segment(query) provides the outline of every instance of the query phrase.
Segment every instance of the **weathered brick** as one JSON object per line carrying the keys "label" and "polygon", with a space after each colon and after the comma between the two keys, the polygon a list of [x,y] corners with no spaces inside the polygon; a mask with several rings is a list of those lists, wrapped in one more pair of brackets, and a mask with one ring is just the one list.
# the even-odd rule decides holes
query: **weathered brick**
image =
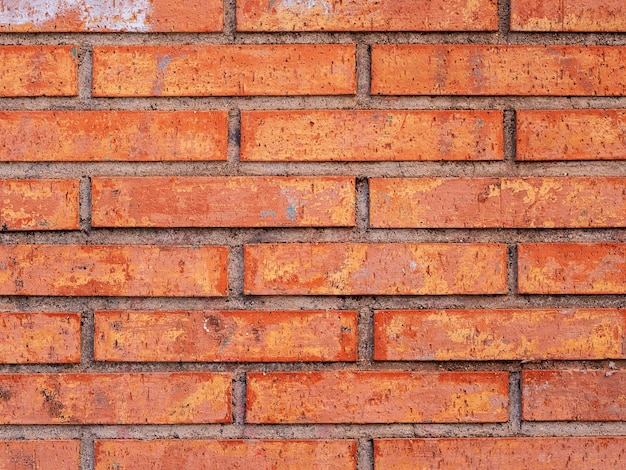
{"label": "weathered brick", "polygon": [[498,30],[497,0],[425,0],[418,2],[411,0],[384,0],[373,2],[351,2],[317,0],[302,2],[283,0],[242,0],[237,3],[237,30],[242,31],[494,31]]}
{"label": "weathered brick", "polygon": [[372,93],[386,95],[492,95],[583,96],[620,96],[626,94],[626,81],[623,70],[626,59],[626,47],[600,46],[555,46],[426,44],[422,45],[373,45],[372,50]]}
{"label": "weathered brick", "polygon": [[407,111],[305,110],[274,111],[243,111],[241,119],[241,161],[404,161],[457,160],[503,160],[503,113],[499,111]]}
{"label": "weathered brick", "polygon": [[415,439],[390,439],[374,440],[374,459],[375,467],[387,470],[424,469],[454,470],[465,469],[498,470],[505,469],[562,470],[582,470],[606,468],[621,468],[626,457],[626,438],[620,437],[552,437],[518,438],[469,438]]}
{"label": "weathered brick", "polygon": [[506,246],[498,244],[262,244],[244,246],[244,293],[256,295],[434,295],[457,294],[500,294],[506,292]]}
{"label": "weathered brick", "polygon": [[223,111],[0,111],[0,125],[4,131],[0,134],[0,161],[189,161],[226,160],[227,136],[227,112]]}
{"label": "weathered brick", "polygon": [[229,469],[253,469],[290,470],[296,468],[302,468],[320,470],[356,470],[356,442],[352,440],[287,440],[241,440],[156,440],[150,441],[128,440],[95,440],[95,470],[151,470],[157,468],[161,470],[177,470],[183,468],[188,470]]}
{"label": "weathered brick", "polygon": [[522,419],[529,421],[622,421],[626,419],[626,396],[623,392],[626,388],[626,374],[619,370],[528,370],[522,372]]}
{"label": "weathered brick", "polygon": [[516,132],[517,138],[516,159],[524,161],[537,160],[545,161],[552,160],[626,160],[626,148],[624,141],[626,130],[626,111],[620,110],[535,110],[529,111],[521,110],[516,113],[517,127]]}
{"label": "weathered brick", "polygon": [[193,247],[161,246],[68,245],[0,245],[0,295],[102,296],[226,296],[227,286],[227,268],[228,248],[215,246]]}
{"label": "weathered brick", "polygon": [[374,356],[376,360],[409,360],[432,361],[464,360],[468,361],[485,360],[596,360],[610,358],[624,358],[623,342],[626,338],[625,311],[613,309],[586,309],[524,310],[429,310],[407,311],[376,311],[375,316],[375,329]]}
{"label": "weathered brick", "polygon": [[81,340],[80,336],[81,324],[81,315],[76,313],[0,313],[0,363],[20,364],[25,363],[76,363],[80,361]]}
{"label": "weathered brick", "polygon": [[344,372],[248,373],[246,419],[250,423],[409,423],[428,422],[447,423],[470,422],[505,422],[508,418],[508,373],[481,372],[461,373],[401,372]]}
{"label": "weathered brick", "polygon": [[13,470],[52,469],[59,470],[77,470],[80,466],[80,440],[16,440],[14,441],[0,441],[0,469]]}
{"label": "weathered brick", "polygon": [[307,226],[353,226],[355,222],[355,179],[351,177],[129,177],[125,178],[92,178],[93,203],[92,222],[95,227],[260,227]]}
{"label": "weathered brick", "polygon": [[372,227],[383,228],[441,227],[446,228],[464,227],[479,228],[564,228],[625,227],[626,221],[626,178],[596,177],[535,177],[534,178],[375,178],[370,180],[370,222]]}
{"label": "weathered brick", "polygon": [[0,46],[0,97],[37,96],[77,96],[78,89],[77,46]]}
{"label": "weathered brick", "polygon": [[0,374],[0,424],[154,424],[223,423],[231,421],[231,375],[223,373],[164,373],[102,374]]}
{"label": "weathered brick", "polygon": [[1,231],[14,230],[77,230],[79,226],[79,180],[0,180],[0,227]]}
{"label": "weathered brick", "polygon": [[325,44],[281,44],[277,45],[201,45],[153,46],[99,46],[93,48],[93,95],[97,97],[108,96],[235,96],[268,95],[272,96],[291,95],[337,95],[354,94],[356,90],[356,62],[354,45]]}
{"label": "weathered brick", "polygon": [[510,23],[512,31],[549,31],[572,32],[626,32],[626,4],[621,0],[511,0],[511,19]]}
{"label": "weathered brick", "polygon": [[21,0],[17,2],[5,2],[4,7],[0,12],[0,32],[116,32],[208,32],[221,31],[223,27],[223,2],[219,0],[187,0],[183,2],[173,2],[169,0],[118,0],[114,1],[76,0],[48,0],[44,2],[37,0]]}
{"label": "weathered brick", "polygon": [[523,294],[626,294],[626,243],[529,243],[518,245],[518,291]]}
{"label": "weathered brick", "polygon": [[300,361],[356,361],[356,332],[357,328],[356,311],[181,311],[175,312],[133,311],[95,312],[95,359],[99,361],[136,362],[148,361],[165,362],[277,362]]}

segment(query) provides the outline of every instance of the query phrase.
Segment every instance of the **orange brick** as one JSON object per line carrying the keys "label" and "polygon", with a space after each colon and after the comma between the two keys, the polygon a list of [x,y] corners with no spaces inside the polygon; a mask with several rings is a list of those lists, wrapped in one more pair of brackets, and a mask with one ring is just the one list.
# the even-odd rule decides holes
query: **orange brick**
{"label": "orange brick", "polygon": [[189,161],[226,160],[227,136],[227,112],[223,111],[0,111],[0,125],[4,131],[0,134],[0,161]]}
{"label": "orange brick", "polygon": [[624,134],[626,127],[626,111],[620,110],[575,110],[559,111],[553,110],[527,111],[519,110],[517,114],[517,144],[516,159],[525,161],[534,160],[538,161],[561,160],[626,160],[626,146],[624,146]]}
{"label": "orange brick", "polygon": [[518,291],[523,294],[626,294],[626,244],[614,243],[558,243],[554,244],[540,243],[518,245]]}
{"label": "orange brick", "polygon": [[76,440],[32,440],[28,441],[20,440],[18,441],[0,441],[0,468],[8,470],[21,470],[44,469],[67,470],[77,470],[80,466],[80,441]]}
{"label": "orange brick", "polygon": [[150,441],[128,440],[96,440],[95,445],[95,470],[117,469],[122,470],[151,470],[157,468],[161,470],[178,470],[182,468],[187,470],[230,469],[253,469],[290,470],[296,468],[303,468],[315,470],[356,470],[356,442],[351,440],[292,440],[288,441],[252,440],[156,440]]}
{"label": "orange brick", "polygon": [[79,226],[79,180],[0,180],[0,226],[2,231],[11,230],[77,230]]}
{"label": "orange brick", "polygon": [[455,470],[464,469],[500,470],[505,468],[511,470],[577,470],[621,468],[626,457],[626,439],[621,437],[557,437],[523,438],[473,438],[459,439],[455,438],[435,439],[392,439],[374,440],[374,461],[376,468],[388,470],[424,469]]}
{"label": "orange brick", "polygon": [[291,110],[287,111],[243,111],[241,117],[241,161],[396,161],[465,160],[503,160],[503,115],[501,111],[416,111]]}
{"label": "orange brick", "polygon": [[425,0],[418,2],[411,0],[384,0],[373,2],[314,1],[300,2],[285,0],[242,0],[237,3],[237,30],[242,31],[497,31],[498,25],[497,0]]}
{"label": "orange brick", "polygon": [[503,422],[508,420],[508,373],[478,372],[465,373],[445,372],[441,373],[421,372],[348,372],[248,373],[246,419],[250,423],[408,423],[429,422],[446,423],[469,422]]}
{"label": "orange brick", "polygon": [[277,45],[247,45],[101,46],[93,48],[93,95],[98,97],[147,96],[176,96],[335,95],[355,94],[356,90],[356,77],[355,46],[334,44],[281,44]]}
{"label": "orange brick", "polygon": [[88,0],[58,1],[48,1],[43,4],[38,0],[22,0],[15,5],[6,4],[0,14],[0,32],[141,32],[214,32],[223,30],[223,3],[219,0],[187,0],[183,2],[173,2],[169,0],[122,0],[98,2]]}
{"label": "orange brick", "polygon": [[0,295],[102,296],[216,296],[227,295],[227,268],[228,248],[209,246],[201,247],[154,246],[68,245],[1,245],[0,250]]}
{"label": "orange brick", "polygon": [[37,96],[76,96],[78,91],[77,48],[72,46],[62,46],[0,46],[0,97]]}
{"label": "orange brick", "polygon": [[621,0],[511,0],[511,31],[518,31],[607,32],[626,32],[626,4]]}
{"label": "orange brick", "polygon": [[134,362],[150,361],[161,362],[276,362],[301,361],[355,361],[357,319],[354,311],[191,311],[156,312],[152,311],[104,311],[95,313],[95,359],[99,361]]}
{"label": "orange brick", "polygon": [[626,58],[626,47],[598,46],[562,46],[488,45],[427,44],[421,45],[373,45],[372,50],[372,93],[386,95],[488,95],[589,96],[620,96],[626,94],[626,83],[622,71]]}
{"label": "orange brick", "polygon": [[303,226],[353,226],[355,222],[355,179],[351,177],[130,177],[126,178],[93,178],[93,226],[100,227],[278,227]]}
{"label": "orange brick", "polygon": [[522,419],[530,421],[621,421],[626,420],[626,396],[624,392],[626,385],[626,374],[619,370],[528,370],[522,372]]}
{"label": "orange brick", "polygon": [[246,294],[259,295],[434,295],[457,294],[497,294],[506,293],[506,246],[497,244],[263,244],[245,246],[244,251],[245,274],[244,279],[244,290]]}
{"label": "orange brick", "polygon": [[439,227],[446,228],[466,227],[479,228],[555,228],[626,227],[626,200],[624,193],[626,178],[585,177],[543,178],[375,178],[370,180],[370,219],[372,228],[385,228]]}
{"label": "orange brick", "polygon": [[222,373],[137,373],[129,374],[0,374],[0,424],[156,424],[225,423],[231,421],[231,375]]}
{"label": "orange brick", "polygon": [[0,313],[0,363],[10,363],[14,364],[29,363],[75,363],[80,362],[81,341],[80,337],[81,323],[81,315],[74,313]]}
{"label": "orange brick", "polygon": [[429,310],[407,311],[379,311],[375,313],[375,349],[374,356],[376,360],[404,360],[437,361],[460,360],[468,361],[485,360],[588,360],[625,357],[622,344],[626,338],[625,312],[621,310],[595,309],[525,310]]}

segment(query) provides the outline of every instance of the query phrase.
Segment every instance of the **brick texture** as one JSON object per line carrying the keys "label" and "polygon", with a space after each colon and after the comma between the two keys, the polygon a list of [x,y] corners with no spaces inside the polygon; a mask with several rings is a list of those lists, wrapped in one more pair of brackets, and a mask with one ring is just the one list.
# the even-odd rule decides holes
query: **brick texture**
{"label": "brick texture", "polygon": [[231,421],[231,378],[229,374],[217,373],[165,373],[143,374],[0,374],[0,424],[164,424],[187,423],[223,423]]}
{"label": "brick texture", "polygon": [[100,97],[149,96],[176,96],[333,95],[355,94],[356,90],[355,65],[355,47],[348,45],[282,45],[248,45],[166,46],[127,46],[95,47],[93,62],[93,94]]}
{"label": "brick texture", "polygon": [[303,361],[356,361],[356,312],[351,312],[251,311],[190,311],[186,312],[110,311],[99,311],[95,317],[95,359],[100,361],[173,362],[280,362]]}
{"label": "brick texture", "polygon": [[247,227],[320,226],[351,226],[355,224],[355,178],[337,177],[304,177],[296,178],[274,177],[192,177],[182,178],[162,177],[132,178],[96,178],[92,179],[93,197],[93,225],[98,227]]}
{"label": "brick texture", "polygon": [[223,111],[157,111],[149,112],[127,111],[0,111],[0,121],[3,131],[0,135],[0,161],[18,162],[23,161],[60,161],[185,161],[226,160],[227,134],[227,113]]}
{"label": "brick texture", "polygon": [[233,468],[256,468],[286,470],[296,467],[319,470],[356,470],[356,442],[349,440],[297,440],[281,441],[259,440],[223,440],[219,441],[181,440],[161,440],[149,441],[127,440],[100,440],[95,442],[96,470],[107,470],[112,468],[146,470],[157,468],[164,470],[188,469]]}
{"label": "brick texture", "polygon": [[11,441],[0,441],[0,468],[15,470],[27,470],[43,468],[52,468],[60,470],[74,470],[79,468],[79,455],[80,441],[76,440],[33,440],[29,441],[21,440],[22,441],[15,440]]}
{"label": "brick texture", "polygon": [[418,161],[445,160],[503,160],[503,114],[497,111],[338,111],[324,110],[302,111],[277,111],[243,111],[242,116],[241,159],[247,161]]}

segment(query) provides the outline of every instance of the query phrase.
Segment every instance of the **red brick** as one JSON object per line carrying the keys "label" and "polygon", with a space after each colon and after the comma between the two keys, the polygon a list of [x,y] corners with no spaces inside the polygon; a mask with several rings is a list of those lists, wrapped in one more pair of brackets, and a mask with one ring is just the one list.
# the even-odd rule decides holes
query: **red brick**
{"label": "red brick", "polygon": [[356,442],[352,440],[291,440],[287,441],[253,440],[158,440],[149,441],[128,440],[95,440],[95,470],[107,470],[111,469],[124,470],[151,470],[157,468],[161,470],[178,470],[183,468],[187,470],[231,469],[261,469],[284,470],[299,468],[323,470],[356,470]]}
{"label": "red brick", "polygon": [[97,227],[278,227],[301,226],[353,226],[355,222],[355,179],[351,177],[130,177],[126,178],[92,178],[93,204],[93,225]]}
{"label": "red brick", "polygon": [[223,30],[223,4],[221,0],[187,0],[183,2],[173,2],[169,0],[149,0],[145,1],[125,0],[98,2],[83,0],[44,2],[33,0],[22,0],[16,5],[6,4],[0,14],[0,32],[187,32],[214,32]]}
{"label": "red brick", "polygon": [[517,111],[517,144],[516,159],[524,161],[575,160],[626,160],[626,147],[624,143],[624,135],[626,131],[626,111],[620,110],[606,110],[569,110],[565,111],[549,110]]}
{"label": "red brick", "polygon": [[0,180],[0,225],[2,231],[11,230],[77,230],[79,226],[79,180]]}
{"label": "red brick", "polygon": [[227,112],[223,111],[0,111],[0,125],[4,131],[0,134],[0,161],[189,161],[226,160],[227,136]]}
{"label": "red brick", "polygon": [[418,361],[479,360],[598,360],[608,358],[624,358],[623,342],[626,338],[625,312],[621,310],[595,309],[523,310],[429,310],[407,311],[376,311],[375,316],[375,347],[374,356],[376,360]]}
{"label": "red brick", "polygon": [[0,313],[0,363],[18,364],[25,363],[76,363],[80,361],[81,340],[80,336],[81,324],[81,315],[74,313]]}
{"label": "red brick", "polygon": [[241,118],[241,161],[415,161],[446,160],[503,160],[503,115],[501,111],[395,111],[315,110],[275,111],[243,111]]}
{"label": "red brick", "polygon": [[395,372],[346,372],[248,373],[246,419],[250,423],[411,423],[428,422],[447,423],[470,422],[503,422],[508,420],[508,373],[479,372],[463,373]]}
{"label": "red brick", "polygon": [[518,291],[523,294],[626,294],[626,244],[618,243],[532,243],[518,245]]}
{"label": "red brick", "polygon": [[411,0],[382,0],[374,2],[351,2],[316,0],[305,2],[296,2],[285,0],[240,0],[237,4],[237,30],[242,31],[497,31],[498,25],[497,0],[425,0],[418,2]]}
{"label": "red brick", "polygon": [[28,441],[20,440],[18,441],[0,441],[0,468],[8,470],[22,470],[43,469],[66,470],[76,470],[80,468],[80,441],[76,440],[32,440]]}
{"label": "red brick", "polygon": [[255,295],[435,295],[458,294],[498,294],[506,292],[506,246],[497,244],[258,244],[244,247],[244,293]]}
{"label": "red brick", "polygon": [[166,312],[144,311],[95,312],[95,359],[99,361],[211,362],[277,362],[300,361],[355,361],[357,320],[355,311],[170,311]]}
{"label": "red brick", "polygon": [[227,295],[227,266],[228,250],[224,247],[209,246],[201,247],[153,246],[71,245],[0,245],[0,295],[102,296],[161,296],[166,297],[189,296],[216,296]]}
{"label": "red brick", "polygon": [[474,228],[556,228],[625,227],[626,220],[626,178],[586,177],[532,178],[375,178],[370,180],[370,224],[376,228],[439,228],[469,227]]}
{"label": "red brick", "polygon": [[485,95],[590,96],[620,96],[626,94],[626,81],[623,70],[626,59],[626,47],[598,46],[576,46],[474,45],[438,44],[434,45],[373,45],[372,50],[372,93],[386,95]]}
{"label": "red brick", "polygon": [[623,392],[626,388],[626,375],[624,371],[614,370],[528,370],[522,372],[522,419],[529,421],[622,421],[626,420],[626,396]]}
{"label": "red brick", "polygon": [[225,423],[231,421],[231,375],[222,373],[173,373],[91,374],[5,374],[0,376],[0,424],[156,424]]}
{"label": "red brick", "polygon": [[626,457],[626,439],[621,437],[554,437],[518,438],[470,438],[462,439],[454,438],[432,439],[392,439],[374,440],[374,463],[376,467],[387,470],[422,469],[430,468],[442,470],[473,469],[490,470],[500,470],[505,468],[511,470],[577,470],[621,468]]}
{"label": "red brick", "polygon": [[281,44],[277,45],[196,45],[156,46],[99,46],[93,48],[93,95],[97,97],[150,96],[241,96],[264,95],[274,96],[289,95],[337,95],[354,94],[356,90],[356,77],[355,46],[335,44]]}
{"label": "red brick", "polygon": [[39,96],[76,96],[78,91],[77,47],[73,46],[62,46],[0,46],[0,97]]}
{"label": "red brick", "polygon": [[511,7],[511,31],[549,31],[572,32],[626,32],[626,4],[621,0],[512,0]]}

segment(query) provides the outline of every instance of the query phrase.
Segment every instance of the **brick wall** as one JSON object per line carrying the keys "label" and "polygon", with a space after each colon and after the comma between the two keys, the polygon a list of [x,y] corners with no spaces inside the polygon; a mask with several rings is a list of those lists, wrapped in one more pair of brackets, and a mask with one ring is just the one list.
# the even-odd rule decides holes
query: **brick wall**
{"label": "brick wall", "polygon": [[164,0],[0,0],[0,469],[87,470],[249,468],[272,469],[559,469],[622,468],[626,460],[626,89],[626,9],[622,0],[194,0],[173,2]]}

